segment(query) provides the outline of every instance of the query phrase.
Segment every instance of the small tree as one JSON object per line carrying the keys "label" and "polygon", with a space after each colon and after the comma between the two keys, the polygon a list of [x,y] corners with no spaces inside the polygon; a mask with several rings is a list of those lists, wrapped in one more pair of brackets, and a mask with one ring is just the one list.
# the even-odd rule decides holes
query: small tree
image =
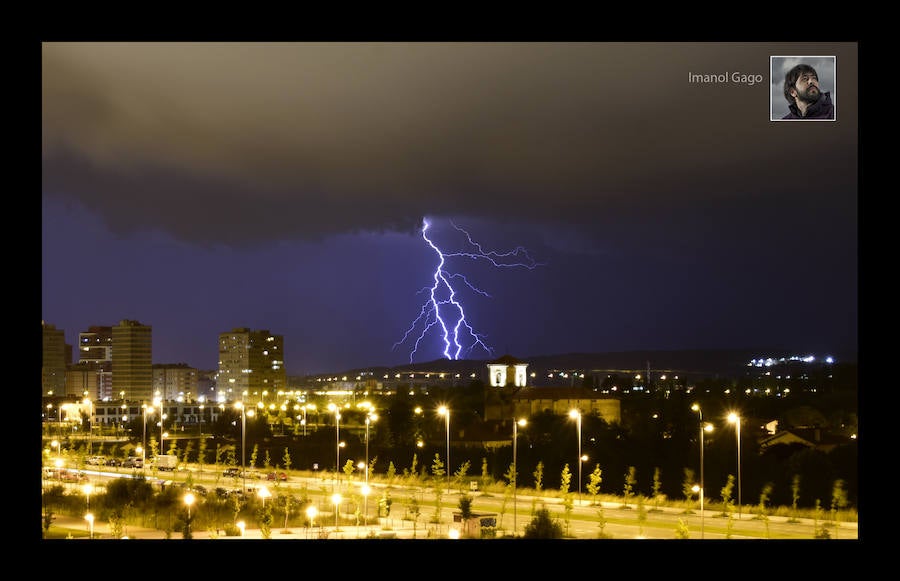
{"label": "small tree", "polygon": [[643,533],[644,524],[647,519],[647,512],[645,504],[645,498],[643,494],[637,494],[637,518],[639,525],[639,533],[642,537]]}
{"label": "small tree", "polygon": [[432,463],[432,472],[434,483],[434,490],[436,507],[434,515],[431,522],[436,523],[440,523],[441,513],[441,504],[443,492],[442,486],[444,471],[444,464],[441,460],[439,454],[436,453]]}
{"label": "small tree", "polygon": [[561,475],[561,479],[560,492],[562,493],[566,528],[565,528],[567,535],[570,529],[570,521],[573,510],[573,502],[572,495],[569,490],[571,479],[571,475],[568,463],[566,463],[563,468]]}
{"label": "small tree", "polygon": [[292,465],[292,461],[289,448],[285,446],[282,461],[286,471],[289,471]]}
{"label": "small tree", "polygon": [[636,484],[636,469],[634,466],[630,466],[625,476],[623,492],[624,499],[623,508],[629,508],[628,504],[630,499],[634,496],[634,488]]}
{"label": "small tree", "polygon": [[835,539],[837,536],[837,530],[839,526],[839,510],[844,508],[848,505],[847,497],[847,493],[844,487],[845,481],[842,479],[838,479],[834,482],[832,494],[831,508],[832,520],[835,531]]}
{"label": "small tree", "polygon": [[342,469],[347,477],[348,483],[352,478],[352,476],[355,470],[356,469],[352,460],[348,459]]}
{"label": "small tree", "polygon": [[515,490],[515,471],[514,464],[511,463],[507,472],[504,476],[507,480],[507,484],[504,488],[504,492],[499,511],[501,525],[509,502],[513,497]]}
{"label": "small tree", "polygon": [[537,498],[540,494],[542,489],[543,467],[543,462],[539,460],[533,473],[534,481],[534,486],[536,493],[532,499],[532,514],[535,514]]}
{"label": "small tree", "polygon": [[464,492],[459,499],[458,506],[460,513],[463,529],[465,536],[468,536],[469,520],[473,518],[472,504],[473,498]]}
{"label": "small tree", "polygon": [[490,483],[490,475],[488,470],[488,466],[487,457],[482,458],[481,470],[482,486],[485,487]]}
{"label": "small tree", "polygon": [[800,479],[799,473],[793,476],[791,487],[792,495],[791,516],[787,522],[796,523],[800,520],[796,518],[798,501],[799,501]]}
{"label": "small tree", "polygon": [[396,469],[393,461],[390,461],[386,474],[389,483],[393,482],[396,475]]}
{"label": "small tree", "polygon": [[764,522],[766,530],[766,537],[769,538],[769,518],[766,504],[769,500],[773,487],[772,483],[766,483],[761,490],[759,502],[756,510],[757,514],[757,518]]}
{"label": "small tree", "polygon": [[597,511],[597,519],[599,530],[599,538],[610,538],[605,532],[605,527],[607,522],[602,504],[599,504]]}
{"label": "small tree", "polygon": [[824,519],[824,512],[822,508],[820,499],[816,499],[815,503],[813,524],[814,528],[814,539],[830,539],[831,537],[826,528],[819,523]]}
{"label": "small tree", "polygon": [[659,511],[659,504],[662,496],[661,491],[661,471],[659,467],[655,467],[653,477],[652,491],[654,502],[654,512]]}
{"label": "small tree", "polygon": [[470,461],[466,460],[459,468],[454,474],[454,482],[456,482],[458,490],[462,491],[462,487],[467,473],[471,466]]}
{"label": "small tree", "polygon": [[524,530],[523,538],[559,539],[563,537],[563,529],[557,521],[551,517],[549,510],[545,507],[536,510],[530,523],[527,524]]}
{"label": "small tree", "polygon": [[249,464],[249,468],[255,468],[256,466],[257,459],[259,448],[258,444],[254,444],[251,452]]}
{"label": "small tree", "polygon": [[416,538],[417,525],[417,521],[420,515],[420,508],[418,500],[414,494],[409,497],[407,505],[407,510],[408,514],[412,517],[413,523],[413,538]]}
{"label": "small tree", "polygon": [[684,478],[682,484],[682,492],[688,503],[688,505],[684,512],[688,514],[692,512],[690,506],[692,498],[694,494],[694,487],[696,484],[695,477],[695,473],[693,469],[685,467],[684,470]]}
{"label": "small tree", "polygon": [[676,529],[676,539],[689,539],[690,537],[689,529],[687,525],[684,520],[679,518]]}
{"label": "small tree", "polygon": [[598,463],[595,468],[589,476],[589,483],[585,486],[592,498],[591,504],[596,505],[600,504],[598,497],[602,480],[602,471]]}
{"label": "small tree", "polygon": [[729,474],[725,485],[720,491],[723,504],[723,509],[721,515],[722,517],[728,516],[735,509],[731,497],[734,485],[735,479],[734,475]]}

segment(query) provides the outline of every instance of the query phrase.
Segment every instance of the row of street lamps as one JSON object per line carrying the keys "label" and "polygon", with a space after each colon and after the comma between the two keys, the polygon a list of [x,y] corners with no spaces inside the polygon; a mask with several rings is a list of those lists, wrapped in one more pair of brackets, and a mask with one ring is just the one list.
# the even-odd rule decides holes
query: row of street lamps
{"label": "row of street lamps", "polygon": [[[696,403],[690,408],[698,413],[700,424],[700,484],[694,488],[699,495],[701,519],[701,539],[704,535],[704,432],[711,432],[713,428],[712,424],[703,422],[701,407]],[[363,492],[365,499],[364,516],[368,523],[367,501],[369,490],[369,433],[370,423],[379,419],[373,408],[367,401],[363,407],[367,410],[365,421],[365,465],[357,467],[364,469],[365,479],[365,487]],[[514,510],[514,535],[517,531],[517,450],[518,426],[526,426],[526,419],[513,419],[513,458],[512,475]],[[582,475],[582,466],[587,457],[581,454],[582,422],[582,414],[578,409],[571,409],[568,416],[576,421],[577,441],[578,483],[578,501],[581,497]],[[246,491],[246,416],[255,414],[253,409],[247,410],[242,401],[235,402],[235,408],[241,410],[241,424],[242,444],[241,463],[244,491]],[[727,416],[728,422],[736,424],[737,458],[737,474],[739,518],[742,504],[741,488],[740,432],[741,417],[733,412]],[[340,441],[340,408],[332,403],[327,407],[335,416],[336,446],[336,481],[339,491],[340,449],[344,443]],[[443,404],[437,409],[438,415],[445,417],[447,481],[449,487],[451,466],[450,461],[450,409]],[[144,428],[143,445],[141,449],[142,461],[145,461],[146,439],[146,415],[155,413],[154,407],[143,405]],[[162,413],[160,424],[160,454],[163,453],[163,442],[167,434],[163,431],[166,414]],[[188,511],[193,499],[191,494],[191,503],[186,500]],[[337,522],[337,499],[335,512],[336,526]],[[306,406],[303,406],[305,427]],[[415,413],[421,413],[421,408],[417,408]],[[160,406],[159,399],[153,402]]]}

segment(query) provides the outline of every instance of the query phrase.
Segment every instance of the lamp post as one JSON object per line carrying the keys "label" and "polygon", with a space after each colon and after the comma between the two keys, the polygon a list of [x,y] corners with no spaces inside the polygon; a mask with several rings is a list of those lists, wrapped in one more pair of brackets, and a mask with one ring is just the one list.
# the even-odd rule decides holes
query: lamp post
{"label": "lamp post", "polygon": [[513,469],[512,476],[514,508],[514,523],[513,536],[517,535],[517,475],[518,471],[517,466],[517,426],[522,424],[523,428],[527,423],[526,419],[514,420],[513,425]]}
{"label": "lamp post", "polygon": [[86,509],[87,513],[90,513],[90,496],[93,490],[93,485],[89,483],[85,483],[82,488],[83,491],[86,497]]}
{"label": "lamp post", "polygon": [[334,506],[335,520],[335,531],[337,531],[339,527],[338,522],[339,508],[340,502],[341,504],[342,497],[340,493],[334,493],[331,498]]}
{"label": "lamp post", "polygon": [[242,487],[242,495],[246,494],[246,474],[245,461],[246,439],[246,418],[247,412],[243,401],[235,402],[235,407],[241,409],[241,465]]}
{"label": "lamp post", "polygon": [[704,424],[702,418],[702,408],[696,403],[690,408],[698,413],[700,424],[700,473],[699,496],[700,506],[701,528],[701,539],[704,538],[704,497],[705,489],[704,466],[704,452],[705,448],[704,437],[704,432],[712,432],[713,426],[708,423]]}
{"label": "lamp post", "polygon": [[261,486],[258,491],[258,497],[262,499],[263,506],[263,510],[265,510],[265,503],[266,499],[271,497],[272,495],[266,486]]}
{"label": "lamp post", "polygon": [[[89,438],[89,454],[92,454],[92,444],[93,424],[92,420],[93,412],[92,400],[88,397],[83,398],[83,404],[88,407]],[[84,392],[87,394],[87,391]]]}
{"label": "lamp post", "polygon": [[581,439],[581,424],[582,414],[577,409],[572,409],[569,413],[570,417],[576,420],[578,456],[578,499],[580,502],[581,491],[582,469]]}
{"label": "lamp post", "polygon": [[339,484],[340,456],[339,422],[341,417],[340,410],[334,403],[330,403],[327,408],[334,413],[335,417],[336,439],[336,459],[335,480],[336,484]]}
{"label": "lamp post", "polygon": [[164,430],[164,422],[167,418],[167,414],[162,412],[164,408],[160,407],[160,446],[158,452],[159,455],[163,455],[165,450],[163,445],[164,439],[168,434]]}
{"label": "lamp post", "polygon": [[47,426],[47,436],[49,437],[51,434],[51,429],[52,423],[50,419],[50,416],[53,405],[52,403],[48,403],[46,407],[47,407],[47,416],[46,414],[47,420],[46,422]]}
{"label": "lamp post", "polygon": [[200,403],[199,406],[200,415],[198,425],[199,423],[199,435],[202,439],[202,426],[204,418],[205,400],[205,396],[201,396],[198,398]]}
{"label": "lamp post", "polygon": [[448,407],[443,405],[438,408],[438,414],[445,417],[446,445],[446,456],[447,468],[446,472],[447,478],[448,490],[449,492],[451,466],[450,461],[450,436],[449,431],[450,415],[450,411]]}
{"label": "lamp post", "polygon": [[728,415],[728,421],[736,425],[737,457],[737,470],[738,492],[738,500],[739,520],[741,517],[742,502],[741,497],[741,461],[740,457],[741,443],[740,432],[741,418],[737,413],[733,412]]}
{"label": "lamp post", "polygon": [[93,537],[93,532],[94,516],[92,513],[88,512],[85,516],[85,520],[89,523],[89,538],[92,539]]}
{"label": "lamp post", "polygon": [[151,414],[155,411],[153,407],[142,404],[143,418],[143,434],[141,451],[141,455],[142,459],[141,468],[143,469],[146,462],[145,456],[146,448],[146,436],[147,418],[147,414]]}
{"label": "lamp post", "polygon": [[309,520],[309,523],[307,531],[307,538],[308,536],[309,527],[310,528],[314,526],[315,518],[318,512],[317,508],[311,503],[306,510],[306,514]]}
{"label": "lamp post", "polygon": [[169,436],[168,432],[163,432],[161,433],[160,444],[160,450],[158,456],[160,456],[164,455],[163,443],[165,438]]}
{"label": "lamp post", "polygon": [[365,437],[365,477],[364,500],[364,515],[366,524],[368,523],[367,516],[367,501],[369,490],[369,433],[370,423],[377,420],[378,416],[371,411],[367,415],[365,421],[366,428]]}
{"label": "lamp post", "polygon": [[191,521],[191,506],[195,501],[195,497],[192,492],[187,492],[184,497],[183,500],[187,508],[187,516],[185,534],[185,538],[191,538],[191,533],[190,529]]}

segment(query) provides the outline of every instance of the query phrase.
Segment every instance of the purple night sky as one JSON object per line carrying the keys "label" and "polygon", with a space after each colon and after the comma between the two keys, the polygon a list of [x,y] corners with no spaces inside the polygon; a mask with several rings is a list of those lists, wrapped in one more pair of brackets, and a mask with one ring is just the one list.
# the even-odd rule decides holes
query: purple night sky
{"label": "purple night sky", "polygon": [[[216,369],[218,334],[241,326],[284,335],[286,369],[293,375],[408,363],[415,338],[393,348],[418,316],[438,263],[419,232],[424,218],[430,219],[429,237],[445,251],[471,251],[452,219],[487,251],[506,252],[523,245],[539,267],[492,269],[483,261],[449,258],[448,266],[491,296],[478,295],[454,278],[469,321],[495,351],[471,350],[471,358],[653,349],[777,348],[806,353],[856,352],[858,337],[858,46],[844,43],[46,43],[42,47],[42,320],[64,330],[69,344],[87,327],[134,319],[153,327],[153,361]],[[770,122],[770,55],[835,55],[837,109],[835,122]],[[754,85],[689,83],[688,74],[727,71],[764,74],[765,82]],[[442,341],[434,328],[419,347],[414,363],[441,358]]]}

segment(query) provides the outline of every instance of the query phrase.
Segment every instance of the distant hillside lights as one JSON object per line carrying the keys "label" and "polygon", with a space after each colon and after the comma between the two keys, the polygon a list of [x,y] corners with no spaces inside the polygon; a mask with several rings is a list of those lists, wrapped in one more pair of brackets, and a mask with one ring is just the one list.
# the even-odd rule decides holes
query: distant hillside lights
{"label": "distant hillside lights", "polygon": [[[794,355],[796,356],[784,357],[776,359],[770,358],[763,358],[753,359],[746,365],[754,367],[769,367],[790,362],[812,363],[816,362],[816,357],[812,355],[808,355],[803,357]],[[834,360],[832,356],[827,356],[822,359],[822,361],[827,364],[833,364]]]}

